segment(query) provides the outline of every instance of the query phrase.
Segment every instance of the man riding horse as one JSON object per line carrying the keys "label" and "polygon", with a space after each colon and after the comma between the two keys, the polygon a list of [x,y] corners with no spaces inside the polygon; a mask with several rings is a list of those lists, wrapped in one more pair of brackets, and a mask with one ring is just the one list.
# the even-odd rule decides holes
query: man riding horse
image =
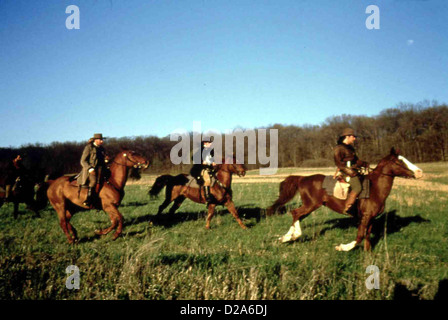
{"label": "man riding horse", "polygon": [[344,211],[344,213],[348,213],[349,209],[354,203],[362,190],[361,182],[359,176],[360,175],[359,170],[362,167],[368,168],[370,166],[367,162],[359,160],[354,147],[354,143],[357,138],[353,129],[351,128],[345,128],[338,139],[338,144],[334,149],[334,161],[338,169],[342,174],[344,180],[348,182],[351,190],[348,195]]}
{"label": "man riding horse", "polygon": [[20,154],[19,154],[9,163],[7,169],[6,168],[7,173],[5,181],[5,202],[9,202],[11,197],[11,192],[18,179],[25,176],[26,174],[26,170],[22,163],[22,158]]}
{"label": "man riding horse", "polygon": [[198,163],[194,163],[190,171],[191,176],[195,178],[201,189],[205,184],[205,197],[208,204],[212,201],[212,196],[210,191],[211,179],[213,175],[214,166],[217,164],[214,161],[214,150],[212,147],[212,141],[205,139],[201,143],[201,147],[193,157],[193,162],[195,158],[198,159],[202,162]]}
{"label": "man riding horse", "polygon": [[80,162],[82,167],[82,171],[78,181],[79,186],[87,186],[88,190],[87,197],[83,204],[87,206],[92,206],[92,201],[93,193],[95,189],[97,183],[104,177],[106,166],[106,153],[104,147],[102,146],[104,138],[101,133],[97,133],[89,140],[83,151]]}

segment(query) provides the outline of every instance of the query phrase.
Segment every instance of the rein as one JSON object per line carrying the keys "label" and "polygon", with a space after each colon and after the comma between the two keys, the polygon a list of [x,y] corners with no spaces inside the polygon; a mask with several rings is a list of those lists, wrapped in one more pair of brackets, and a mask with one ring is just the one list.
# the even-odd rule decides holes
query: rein
{"label": "rein", "polygon": [[[133,160],[129,158],[127,154],[124,154],[123,157],[126,158],[126,161],[129,161],[135,165],[139,166],[139,168],[142,164]],[[121,166],[125,166],[125,167],[127,166],[125,162],[125,164],[122,164],[114,160],[113,161],[112,163],[114,163]]]}
{"label": "rein", "polygon": [[[402,165],[398,162],[397,164],[394,160],[388,160],[386,163],[386,164],[390,162],[392,162],[396,164],[400,167],[407,170],[411,170],[410,169]],[[391,177],[397,177],[396,175],[384,173],[383,172],[379,172],[380,175],[383,175]]]}

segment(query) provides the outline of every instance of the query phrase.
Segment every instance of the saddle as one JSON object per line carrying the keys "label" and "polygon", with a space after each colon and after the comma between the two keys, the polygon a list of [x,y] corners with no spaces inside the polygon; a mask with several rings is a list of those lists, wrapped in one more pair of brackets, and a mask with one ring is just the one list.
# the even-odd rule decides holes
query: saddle
{"label": "saddle", "polygon": [[[70,176],[68,180],[71,186],[76,187],[80,190],[79,191],[82,189],[88,189],[88,185],[84,185],[79,183],[81,173],[79,173],[76,175]],[[103,184],[103,182],[107,182],[102,179],[100,181],[96,183],[95,188],[95,192],[98,194]]]}
{"label": "saddle", "polygon": [[[338,177],[334,178],[334,176],[325,176],[323,183],[323,187],[329,196],[333,196],[334,197],[342,200],[346,200],[348,195],[349,191],[350,184],[343,179],[344,178]],[[370,190],[370,180],[361,174],[360,178],[362,187],[362,192],[358,195],[358,199],[365,199],[369,198]]]}
{"label": "saddle", "polygon": [[203,180],[204,178],[204,183],[203,185],[199,185],[197,181],[192,175],[188,175],[187,178],[188,180],[186,184],[187,187],[194,188],[206,187],[207,186],[213,187],[217,180],[214,176],[209,174],[205,168],[202,172]]}
{"label": "saddle", "polygon": [[[78,175],[74,175],[70,176],[68,180],[72,186],[74,186],[78,187],[79,185],[78,180],[81,175],[81,173],[76,174]],[[87,186],[85,185],[81,185],[81,187],[83,187],[87,188]]]}

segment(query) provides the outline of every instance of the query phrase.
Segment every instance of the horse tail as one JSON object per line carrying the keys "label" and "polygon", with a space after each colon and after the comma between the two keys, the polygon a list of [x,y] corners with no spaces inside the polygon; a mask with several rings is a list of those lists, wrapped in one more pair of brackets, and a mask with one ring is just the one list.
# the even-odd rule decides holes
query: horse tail
{"label": "horse tail", "polygon": [[173,177],[174,176],[168,175],[162,175],[157,178],[148,193],[150,196],[152,198],[158,195],[163,188],[172,181]]}
{"label": "horse tail", "polygon": [[283,208],[285,204],[292,200],[297,193],[299,189],[300,181],[302,180],[303,176],[290,175],[285,180],[280,183],[279,192],[279,196],[275,203],[267,209],[267,215],[270,216],[276,213],[279,208]]}

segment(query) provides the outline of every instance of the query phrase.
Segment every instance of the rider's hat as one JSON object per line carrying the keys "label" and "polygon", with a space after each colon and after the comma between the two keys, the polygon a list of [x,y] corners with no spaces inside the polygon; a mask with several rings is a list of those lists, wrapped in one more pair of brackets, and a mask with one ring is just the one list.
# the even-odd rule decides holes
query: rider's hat
{"label": "rider's hat", "polygon": [[201,144],[204,145],[206,143],[211,143],[214,141],[210,139],[212,138],[203,138]]}
{"label": "rider's hat", "polygon": [[100,133],[95,133],[92,138],[93,139],[95,140],[98,139],[102,140],[107,139]]}
{"label": "rider's hat", "polygon": [[347,136],[353,136],[357,137],[354,130],[351,128],[345,128],[340,135],[340,137]]}

